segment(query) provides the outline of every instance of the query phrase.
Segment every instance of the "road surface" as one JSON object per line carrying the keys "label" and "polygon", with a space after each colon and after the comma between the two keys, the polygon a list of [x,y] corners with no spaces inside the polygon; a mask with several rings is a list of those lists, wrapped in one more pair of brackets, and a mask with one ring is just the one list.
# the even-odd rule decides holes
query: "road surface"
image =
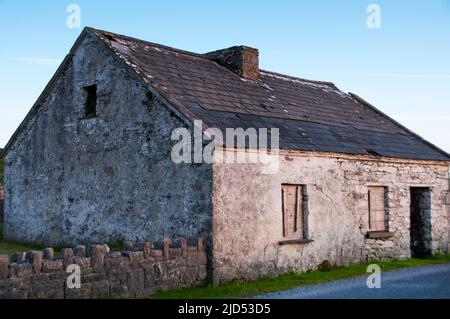
{"label": "road surface", "polygon": [[394,298],[407,299],[426,299],[430,298],[443,299],[450,299],[450,264],[446,264],[392,271],[381,274],[381,289],[369,289],[367,286],[367,276],[360,277],[332,282],[324,284],[310,286],[258,296],[254,298],[269,299],[390,299]]}

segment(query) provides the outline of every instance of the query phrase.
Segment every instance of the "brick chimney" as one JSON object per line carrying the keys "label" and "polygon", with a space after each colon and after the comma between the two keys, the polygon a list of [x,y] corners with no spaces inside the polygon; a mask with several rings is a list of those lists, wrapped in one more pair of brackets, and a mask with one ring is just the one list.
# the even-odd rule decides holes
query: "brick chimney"
{"label": "brick chimney", "polygon": [[252,48],[244,46],[236,46],[229,48],[211,52],[204,55],[210,59],[229,69],[241,77],[245,79],[253,80],[257,80],[259,76],[259,53],[257,49]]}

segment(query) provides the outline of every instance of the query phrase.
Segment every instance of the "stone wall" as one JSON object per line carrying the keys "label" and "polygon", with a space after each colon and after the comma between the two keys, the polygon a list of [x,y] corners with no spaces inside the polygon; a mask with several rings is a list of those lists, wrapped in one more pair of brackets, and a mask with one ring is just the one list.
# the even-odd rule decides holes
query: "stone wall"
{"label": "stone wall", "polygon": [[[42,251],[31,251],[27,253],[15,253],[9,261],[8,256],[0,256],[0,299],[69,299],[92,298],[108,298],[112,297],[131,298],[150,296],[159,289],[167,290],[195,285],[204,282],[207,276],[205,246],[202,239],[198,239],[193,246],[186,240],[182,239],[176,241],[166,240],[154,244],[147,242],[137,244],[125,243],[123,252],[110,252],[107,245],[93,245],[86,251],[86,246],[78,246],[74,248],[62,249],[60,257],[53,257],[53,249],[49,248]],[[77,264],[81,269],[81,288],[69,289],[66,282],[70,273],[66,273],[67,265]]]}
{"label": "stone wall", "polygon": [[[411,256],[410,245],[410,187],[431,187],[431,219],[432,253],[447,252],[449,227],[445,202],[448,190],[448,163],[412,161],[390,158],[376,158],[327,153],[283,152],[279,160],[279,170],[273,174],[264,174],[260,164],[214,164],[213,207],[213,262],[215,281],[222,281],[237,278],[252,278],[264,275],[275,275],[289,270],[302,271],[314,269],[325,260],[337,265],[346,265],[363,261],[391,258],[407,258]],[[282,184],[297,184],[306,186],[308,199],[308,238],[311,242],[279,245],[283,241],[281,189]],[[394,236],[387,238],[367,238],[369,230],[368,213],[368,190],[370,186],[388,186],[389,206],[388,229]]]}
{"label": "stone wall", "polygon": [[[161,97],[149,91],[125,62],[113,54],[106,45],[87,34],[72,56],[67,66],[50,89],[48,95],[8,151],[5,158],[5,214],[4,237],[11,240],[56,245],[107,242],[118,240],[129,240],[133,241],[202,236],[209,242],[211,226],[211,200],[212,178],[211,165],[175,164],[171,158],[172,145],[171,136],[173,129],[187,126],[163,101]],[[84,87],[97,84],[97,117],[85,118],[84,107],[86,96]]]}
{"label": "stone wall", "polygon": [[0,223],[3,223],[4,209],[4,189],[2,184],[0,182]]}

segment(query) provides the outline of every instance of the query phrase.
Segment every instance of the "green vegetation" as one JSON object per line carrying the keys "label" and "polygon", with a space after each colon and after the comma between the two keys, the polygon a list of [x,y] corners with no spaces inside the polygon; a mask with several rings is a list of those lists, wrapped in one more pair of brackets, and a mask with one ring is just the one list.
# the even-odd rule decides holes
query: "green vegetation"
{"label": "green vegetation", "polygon": [[40,250],[46,248],[44,247],[45,246],[32,244],[24,243],[8,242],[3,240],[3,226],[4,225],[0,224],[0,255],[10,255],[16,252],[25,251],[36,250]]}
{"label": "green vegetation", "polygon": [[[11,255],[16,252],[35,250],[41,250],[49,246],[47,246],[36,244],[30,243],[26,243],[10,241],[3,241],[3,226],[0,222],[0,255]],[[111,250],[118,250],[120,251],[123,244],[123,240],[118,240],[114,242],[107,243]],[[53,246],[55,255],[59,254],[62,249],[66,247],[73,247],[70,245],[60,245],[56,246]]]}
{"label": "green vegetation", "polygon": [[[281,275],[275,278],[269,278],[265,277],[253,281],[245,282],[234,281],[217,286],[202,286],[171,291],[167,292],[159,291],[151,298],[162,299],[204,299],[213,298],[218,299],[239,298],[252,296],[314,284],[318,284],[336,280],[354,277],[369,274],[366,272],[367,266],[372,263],[361,263],[363,264],[354,265],[347,267],[324,267],[319,271],[315,271],[304,273],[289,273]],[[436,264],[450,263],[450,254],[441,254],[419,259],[415,258],[406,260],[396,260],[373,262],[379,265],[383,271],[395,270],[397,269],[424,266]]]}

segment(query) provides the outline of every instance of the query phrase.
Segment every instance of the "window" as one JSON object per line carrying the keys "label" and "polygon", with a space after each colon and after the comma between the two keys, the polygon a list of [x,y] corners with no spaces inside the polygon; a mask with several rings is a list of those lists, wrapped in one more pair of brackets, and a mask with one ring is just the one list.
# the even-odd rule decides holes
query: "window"
{"label": "window", "polygon": [[307,223],[306,219],[307,209],[307,203],[306,186],[300,185],[282,185],[282,202],[283,224],[283,238],[290,240],[302,240],[307,239]]}
{"label": "window", "polygon": [[86,93],[85,112],[85,117],[88,118],[92,118],[97,116],[97,88],[96,84],[91,86],[85,87],[84,89]]}
{"label": "window", "polygon": [[388,187],[369,187],[368,193],[369,211],[369,231],[387,231],[387,225],[388,203]]}

